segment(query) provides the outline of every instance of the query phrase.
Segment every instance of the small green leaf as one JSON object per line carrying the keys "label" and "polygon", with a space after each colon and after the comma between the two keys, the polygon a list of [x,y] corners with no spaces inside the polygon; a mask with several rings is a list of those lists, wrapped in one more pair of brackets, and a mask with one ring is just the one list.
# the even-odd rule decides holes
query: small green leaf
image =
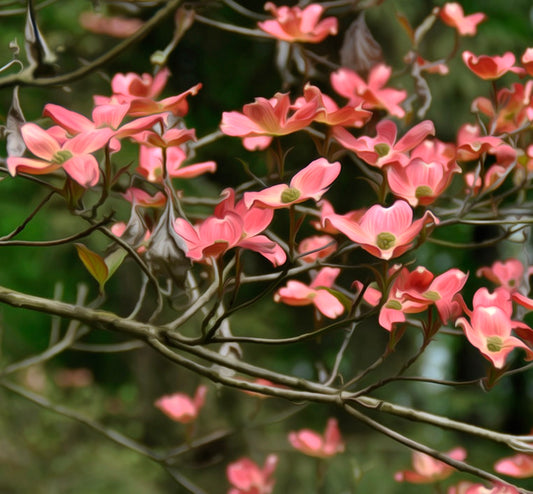
{"label": "small green leaf", "polygon": [[111,278],[114,273],[122,263],[127,255],[127,250],[120,248],[107,255],[104,261],[107,266],[108,270],[108,275],[106,281]]}
{"label": "small green leaf", "polygon": [[104,259],[98,254],[92,251],[82,244],[76,242],[75,246],[81,260],[86,268],[99,284],[100,291],[102,294],[105,283],[109,277],[109,269]]}

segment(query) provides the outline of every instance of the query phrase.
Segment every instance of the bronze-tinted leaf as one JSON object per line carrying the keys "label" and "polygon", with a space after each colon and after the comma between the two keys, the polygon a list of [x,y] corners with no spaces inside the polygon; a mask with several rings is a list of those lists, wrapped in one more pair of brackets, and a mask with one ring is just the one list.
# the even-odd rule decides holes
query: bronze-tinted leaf
{"label": "bronze-tinted leaf", "polygon": [[363,11],[349,27],[346,31],[340,53],[340,57],[342,66],[353,70],[363,76],[367,74],[373,66],[377,65],[383,61],[383,55],[381,47],[372,35],[365,21],[365,16]]}
{"label": "bronze-tinted leaf", "polygon": [[100,293],[102,292],[105,284],[109,277],[109,269],[104,259],[98,254],[92,251],[87,247],[80,243],[74,243],[81,260],[86,268],[99,284]]}

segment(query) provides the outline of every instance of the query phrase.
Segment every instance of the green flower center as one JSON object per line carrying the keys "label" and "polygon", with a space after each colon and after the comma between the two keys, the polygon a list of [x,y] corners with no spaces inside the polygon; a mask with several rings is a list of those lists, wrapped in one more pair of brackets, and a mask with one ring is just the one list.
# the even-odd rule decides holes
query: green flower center
{"label": "green flower center", "polygon": [[383,157],[390,153],[390,147],[388,144],[384,143],[379,143],[374,146],[374,149],[376,153],[377,153],[379,157]]}
{"label": "green flower center", "polygon": [[497,336],[492,336],[487,338],[487,349],[491,352],[498,352],[502,349],[503,345],[503,342],[501,338]]}
{"label": "green flower center", "polygon": [[432,190],[429,186],[425,185],[424,186],[420,186],[416,188],[415,193],[416,198],[426,197],[434,195]]}
{"label": "green flower center", "polygon": [[385,308],[393,309],[397,310],[401,310],[402,308],[402,306],[400,302],[392,299],[393,300],[389,300],[385,305]]}
{"label": "green flower center", "polygon": [[301,194],[299,190],[295,188],[290,187],[286,189],[281,193],[281,202],[286,204],[289,203],[293,202],[299,198]]}
{"label": "green flower center", "polygon": [[52,163],[61,164],[65,162],[73,156],[71,152],[67,150],[58,150],[53,156]]}
{"label": "green flower center", "polygon": [[439,293],[434,291],[427,291],[424,293],[424,297],[428,299],[433,301],[437,301],[441,299],[441,297]]}
{"label": "green flower center", "polygon": [[395,246],[396,241],[396,237],[392,234],[388,232],[382,232],[377,236],[376,243],[379,249],[383,250],[387,250]]}

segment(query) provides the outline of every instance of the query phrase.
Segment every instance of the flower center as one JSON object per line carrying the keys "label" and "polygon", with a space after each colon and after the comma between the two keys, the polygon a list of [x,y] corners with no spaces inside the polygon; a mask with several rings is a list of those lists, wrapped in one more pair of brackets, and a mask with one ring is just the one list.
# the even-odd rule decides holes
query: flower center
{"label": "flower center", "polygon": [[286,204],[289,203],[293,202],[299,198],[301,194],[299,190],[295,188],[291,187],[290,187],[286,189],[281,193],[281,202]]}
{"label": "flower center", "polygon": [[501,338],[497,336],[492,336],[487,338],[487,349],[491,352],[498,352],[502,349],[503,345],[503,342]]}
{"label": "flower center", "polygon": [[396,241],[396,237],[391,233],[387,232],[382,232],[377,236],[376,243],[379,249],[383,250],[387,250],[395,246]]}
{"label": "flower center", "polygon": [[441,297],[439,293],[435,291],[428,290],[423,294],[425,298],[426,298],[433,301],[437,301],[441,299]]}
{"label": "flower center", "polygon": [[379,143],[374,146],[374,151],[380,156],[378,157],[383,157],[390,153],[390,147],[388,144],[384,143]]}
{"label": "flower center", "polygon": [[392,299],[393,300],[389,300],[385,305],[385,308],[393,309],[397,310],[401,310],[402,308],[402,306],[400,302]]}
{"label": "flower center", "polygon": [[73,156],[71,152],[67,150],[58,150],[53,156],[52,163],[61,164],[65,162]]}
{"label": "flower center", "polygon": [[418,186],[415,191],[415,197],[418,198],[431,196],[433,195],[433,191],[432,190],[429,186],[425,185],[423,186]]}

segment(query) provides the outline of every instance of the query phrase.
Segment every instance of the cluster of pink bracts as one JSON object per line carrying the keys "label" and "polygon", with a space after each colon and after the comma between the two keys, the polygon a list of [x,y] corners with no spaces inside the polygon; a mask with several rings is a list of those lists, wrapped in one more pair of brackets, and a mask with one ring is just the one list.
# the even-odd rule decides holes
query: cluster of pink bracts
{"label": "cluster of pink bracts", "polygon": [[[317,264],[310,285],[293,279],[275,293],[274,300],[290,305],[311,305],[323,316],[336,319],[347,310],[340,297],[335,295],[335,281],[341,269],[319,266],[320,261],[337,252],[337,239],[345,237],[376,258],[389,261],[412,249],[421,235],[427,235],[440,221],[429,209],[415,218],[415,208],[429,206],[446,190],[455,174],[463,174],[470,195],[496,189],[510,173],[526,175],[533,170],[533,144],[525,149],[510,146],[502,136],[533,120],[532,80],[498,90],[496,108],[487,98],[477,98],[471,107],[486,119],[491,133],[484,136],[480,124],[464,124],[453,144],[434,139],[435,127],[429,119],[415,125],[398,140],[396,123],[386,119],[377,122],[374,136],[355,137],[347,128],[361,129],[378,109],[401,119],[407,92],[387,86],[392,69],[380,63],[371,69],[366,79],[344,67],[330,75],[331,87],[347,101],[343,107],[310,82],[294,101],[289,94],[278,93],[269,99],[260,97],[237,111],[223,112],[220,128],[224,134],[241,138],[247,150],[266,149],[275,137],[308,130],[312,125],[321,125],[341,148],[352,152],[382,177],[383,197],[390,193],[394,199],[389,208],[380,204],[341,214],[323,197],[341,173],[341,163],[320,157],[303,167],[289,181],[240,195],[228,187],[211,216],[193,224],[185,218],[174,219],[173,228],[186,244],[186,255],[191,261],[212,265],[231,249],[240,248],[258,252],[275,266],[282,266],[288,259]],[[30,122],[21,127],[21,135],[33,158],[10,156],[6,163],[11,174],[48,174],[61,169],[83,188],[99,187],[103,174],[94,153],[104,149],[107,157],[120,151],[124,138],[139,144],[138,175],[161,189],[153,195],[133,186],[123,195],[136,208],[162,208],[169,199],[166,188],[172,178],[188,179],[217,169],[214,161],[184,165],[189,158],[186,144],[196,139],[194,130],[183,128],[181,119],[188,111],[187,97],[197,94],[200,84],[176,96],[159,99],[170,73],[165,67],[155,75],[118,74],[112,79],[112,96],[95,96],[91,119],[51,103],[43,111],[56,124],[46,130]],[[533,359],[533,329],[512,319],[515,304],[532,311],[533,301],[524,295],[526,272],[519,260],[511,259],[480,270],[478,274],[499,285],[493,292],[481,287],[474,296],[471,310],[460,293],[469,275],[455,268],[436,276],[424,267],[391,266],[388,273],[389,287],[353,281],[353,290],[362,294],[365,304],[379,308],[379,325],[391,332],[410,316],[437,308],[437,327],[423,329],[434,332],[442,325],[453,323],[464,330],[466,337],[496,369],[503,369],[507,355],[515,348],[523,349],[528,360]],[[320,19],[324,8],[314,3],[304,9],[267,5],[274,18],[258,24],[259,29],[282,41],[316,43],[337,32],[336,18]],[[314,224],[318,234],[300,241],[294,251],[265,235],[277,209],[292,209],[309,200],[319,205]],[[269,455],[262,469],[246,457],[227,466],[231,494],[267,494],[273,490],[277,455]],[[494,80],[509,72],[522,76],[533,76],[533,47],[522,55],[520,67],[511,52],[500,56],[477,56],[465,50],[462,57],[467,67],[481,79]],[[289,433],[290,445],[306,454],[326,459],[344,450],[336,419],[329,419],[324,436],[307,429]],[[195,421],[205,400],[206,387],[199,387],[193,400],[181,394],[163,397],[155,404],[172,419],[184,423]],[[398,472],[397,481],[432,482],[448,477],[453,468],[421,453],[414,453],[414,471]],[[486,18],[482,13],[465,16],[459,4],[449,2],[437,12],[440,19],[463,35],[474,35],[478,24]],[[499,462],[495,470],[512,476],[533,475],[532,456],[521,454]],[[501,493],[519,492],[507,486],[495,486],[490,490],[480,485],[463,482],[449,490],[449,494]],[[477,161],[483,154],[494,157],[484,173],[463,173],[460,164]],[[150,249],[150,230],[146,230],[139,253]],[[467,454],[460,447],[448,453],[451,458],[462,460]],[[121,236],[126,225],[117,223],[113,231]]]}

